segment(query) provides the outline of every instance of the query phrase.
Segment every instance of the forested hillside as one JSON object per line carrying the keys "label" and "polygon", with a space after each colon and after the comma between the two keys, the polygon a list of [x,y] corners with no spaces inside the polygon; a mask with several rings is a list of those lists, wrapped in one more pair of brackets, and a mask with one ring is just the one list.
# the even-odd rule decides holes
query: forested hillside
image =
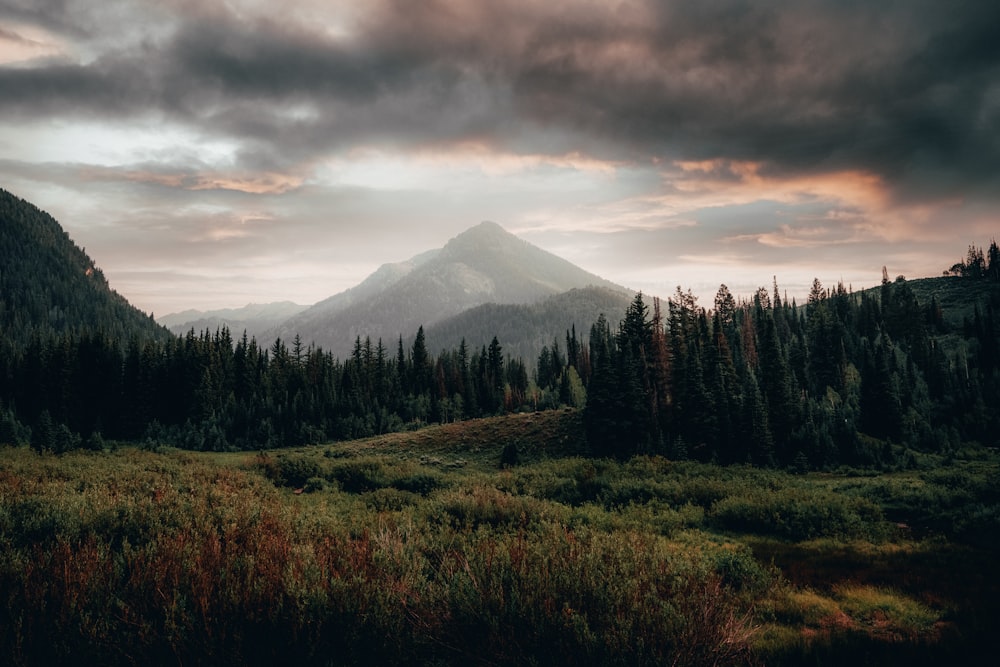
{"label": "forested hillside", "polygon": [[806,305],[790,304],[763,287],[748,303],[737,303],[723,286],[712,309],[700,308],[692,294],[678,291],[662,313],[657,303],[651,312],[639,294],[617,327],[601,316],[590,328],[589,342],[577,336],[575,325],[558,333],[531,366],[505,354],[498,337],[477,349],[462,343],[435,356],[429,352],[422,327],[411,346],[357,339],[351,354],[344,361],[318,348],[277,341],[266,350],[245,337],[234,341],[226,329],[165,341],[132,342],[125,348],[104,334],[37,337],[2,367],[3,440],[30,439],[37,448],[59,450],[112,438],[163,442],[196,449],[254,449],[366,436],[426,424],[563,405],[586,406],[585,418],[591,452],[622,457],[637,453],[662,453],[674,458],[816,468],[840,465],[881,466],[899,464],[907,449],[947,453],[967,444],[1000,445],[999,285],[991,285],[958,328],[948,324],[949,303],[921,303],[904,279],[886,280],[876,292],[849,293],[842,285],[827,291],[817,281]]}
{"label": "forested hillside", "polygon": [[100,332],[111,339],[124,342],[135,337],[165,341],[169,333],[111,289],[102,272],[85,252],[75,245],[56,220],[31,204],[0,188],[0,322],[1,342],[6,354],[23,347],[28,341],[52,334],[74,334]]}
{"label": "forested hillside", "polygon": [[762,287],[749,303],[737,304],[723,285],[711,311],[699,306],[692,294],[677,290],[663,314],[656,303],[652,315],[639,294],[618,327],[600,319],[590,330],[591,367],[586,415],[589,437],[595,451],[620,456],[646,452],[725,463],[741,462],[823,469],[840,464],[875,466],[893,464],[905,448],[948,453],[971,441],[996,448],[1000,443],[1000,284],[984,278],[938,278],[948,284],[941,294],[965,292],[953,280],[968,281],[967,289],[984,297],[981,302],[953,304],[962,311],[961,326],[949,325],[951,302],[941,302],[927,280],[920,288],[933,296],[922,304],[904,278],[885,279],[878,290],[851,294],[841,284],[829,291],[816,281],[804,307],[782,300],[776,284],[772,293]]}

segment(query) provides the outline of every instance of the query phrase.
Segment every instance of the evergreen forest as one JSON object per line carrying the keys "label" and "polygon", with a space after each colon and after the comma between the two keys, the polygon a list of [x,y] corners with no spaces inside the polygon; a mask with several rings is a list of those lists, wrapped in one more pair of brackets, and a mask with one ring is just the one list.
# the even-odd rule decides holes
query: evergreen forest
{"label": "evergreen forest", "polygon": [[[908,451],[947,453],[970,441],[996,448],[1000,431],[1000,286],[996,281],[997,251],[994,242],[980,271],[952,269],[957,275],[911,282],[885,275],[881,287],[854,293],[841,284],[829,290],[815,281],[805,305],[781,297],[777,284],[739,303],[723,284],[710,309],[679,288],[664,304],[637,294],[619,322],[601,316],[584,339],[572,322],[530,361],[505,355],[499,338],[475,350],[464,343],[434,355],[427,348],[422,326],[410,345],[356,338],[351,356],[342,360],[297,338],[264,346],[223,329],[176,337],[136,336],[126,339],[99,328],[38,332],[20,344],[6,344],[0,363],[0,441],[31,443],[37,450],[63,451],[79,447],[102,448],[107,440],[167,444],[197,450],[256,450],[349,439],[486,416],[566,406],[583,408],[589,447],[595,455],[663,454],[675,459],[819,469],[841,465],[876,467],[899,464]],[[981,262],[983,252],[970,247],[969,263]],[[976,295],[962,305],[948,294]]]}

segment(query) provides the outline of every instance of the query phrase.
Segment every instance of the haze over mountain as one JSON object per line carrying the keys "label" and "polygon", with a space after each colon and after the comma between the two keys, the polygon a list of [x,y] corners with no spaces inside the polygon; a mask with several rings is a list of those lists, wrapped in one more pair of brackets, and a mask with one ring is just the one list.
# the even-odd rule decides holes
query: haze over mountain
{"label": "haze over mountain", "polygon": [[222,327],[227,327],[234,337],[240,337],[245,330],[248,337],[260,339],[262,334],[310,307],[288,301],[281,301],[272,303],[260,304],[251,303],[241,308],[203,311],[193,309],[158,317],[157,321],[177,335],[184,335],[193,328],[196,333],[206,329],[213,331]]}
{"label": "haze over mountain", "polygon": [[126,341],[132,338],[166,339],[170,334],[149,316],[131,305],[125,298],[112,290],[101,271],[83,249],[76,245],[55,219],[32,204],[0,188],[0,329],[4,343],[16,347],[27,343],[32,337],[52,333],[84,333],[100,331],[117,340]]}
{"label": "haze over mountain", "polygon": [[590,286],[570,290],[531,304],[483,304],[433,324],[425,330],[428,350],[456,349],[464,338],[470,351],[488,345],[495,335],[501,344],[504,354],[522,358],[529,366],[533,364],[543,346],[552,346],[553,340],[565,351],[564,333],[574,326],[579,339],[586,339],[591,326],[603,313],[612,324],[621,320],[634,295],[627,291],[599,286]]}
{"label": "haze over mountain", "polygon": [[452,238],[443,248],[422,253],[405,262],[384,265],[356,287],[320,302],[269,332],[267,340],[279,337],[288,341],[298,333],[305,343],[313,342],[339,356],[348,355],[356,338],[369,336],[374,341],[381,338],[387,346],[401,337],[411,338],[420,326],[428,327],[472,308],[486,304],[529,304],[577,288],[597,286],[628,294],[627,290],[514,236],[495,223],[484,222]]}

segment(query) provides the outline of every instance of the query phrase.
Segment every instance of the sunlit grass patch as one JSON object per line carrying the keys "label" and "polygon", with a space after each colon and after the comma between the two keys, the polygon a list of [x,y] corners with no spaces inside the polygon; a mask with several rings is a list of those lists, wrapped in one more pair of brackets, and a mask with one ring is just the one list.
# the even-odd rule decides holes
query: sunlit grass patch
{"label": "sunlit grass patch", "polygon": [[935,624],[941,620],[941,614],[915,600],[892,590],[873,586],[842,585],[834,587],[834,594],[843,610],[859,625],[876,635],[896,640],[927,638],[933,632]]}
{"label": "sunlit grass patch", "polygon": [[803,627],[828,630],[850,628],[853,623],[852,619],[846,615],[836,600],[809,589],[790,590],[775,601],[774,612],[776,618],[793,627]]}
{"label": "sunlit grass patch", "polygon": [[802,657],[822,646],[821,652],[839,647],[850,652],[861,647],[909,642],[911,646],[921,645],[930,646],[940,639],[939,626],[941,614],[911,598],[890,589],[866,585],[844,584],[834,586],[830,593],[808,588],[798,589],[789,586],[774,592],[771,598],[761,601],[757,612],[765,620],[752,639],[756,654],[765,659],[781,657],[795,665],[796,656]]}

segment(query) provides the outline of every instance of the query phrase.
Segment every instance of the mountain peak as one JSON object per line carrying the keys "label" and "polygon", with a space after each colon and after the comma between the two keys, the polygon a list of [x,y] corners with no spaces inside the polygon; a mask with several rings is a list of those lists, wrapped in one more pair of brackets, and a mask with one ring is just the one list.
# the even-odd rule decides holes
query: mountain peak
{"label": "mountain peak", "polygon": [[517,237],[509,232],[503,227],[496,222],[488,221],[484,221],[467,229],[456,236],[449,241],[446,247],[453,244],[472,241],[481,242],[494,242],[502,240],[512,240],[523,242]]}
{"label": "mountain peak", "polygon": [[622,289],[512,234],[495,222],[484,221],[453,237],[441,250],[426,253],[406,263],[381,268],[358,286],[324,301],[285,322],[278,333],[286,339],[297,333],[338,355],[348,355],[357,336],[391,341],[412,335],[420,325],[427,326],[473,307],[488,303],[509,304],[529,304],[572,289],[596,285]]}
{"label": "mountain peak", "polygon": [[464,234],[473,233],[492,233],[501,232],[506,235],[513,236],[503,226],[493,221],[485,220],[465,231]]}

